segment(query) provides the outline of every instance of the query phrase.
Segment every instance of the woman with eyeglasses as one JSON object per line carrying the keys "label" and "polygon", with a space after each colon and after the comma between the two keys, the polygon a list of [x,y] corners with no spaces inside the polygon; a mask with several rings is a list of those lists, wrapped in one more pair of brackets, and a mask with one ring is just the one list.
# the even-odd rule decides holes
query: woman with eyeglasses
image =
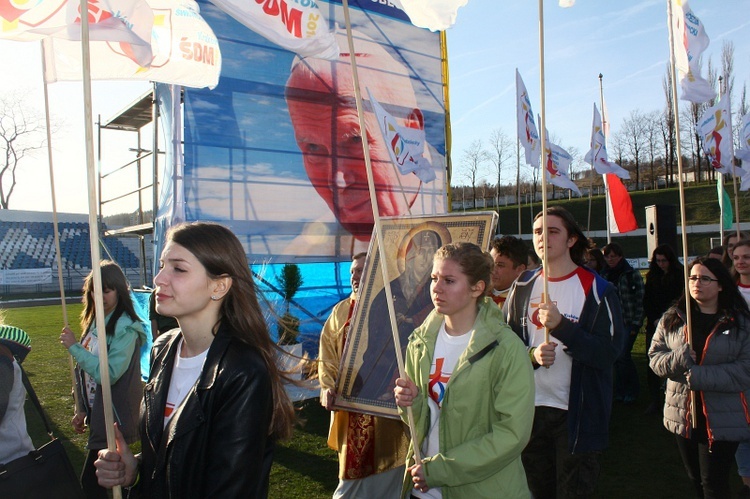
{"label": "woman with eyeglasses", "polygon": [[[649,268],[646,274],[645,279],[643,306],[647,320],[646,327],[646,351],[648,351],[658,323],[662,316],[684,292],[684,269],[671,246],[664,244],[656,247],[652,253]],[[661,392],[662,380],[648,367],[647,374],[648,391],[650,399],[650,403],[644,414],[655,414],[661,411]]]}
{"label": "woman with eyeglasses", "polygon": [[649,350],[650,366],[657,375],[668,378],[664,415],[664,426],[676,435],[677,445],[687,473],[699,497],[710,498],[722,498],[731,497],[729,482],[730,472],[739,441],[750,440],[750,416],[746,402],[750,394],[750,311],[729,272],[718,260],[701,257],[690,263],[689,289],[691,316],[692,342],[688,343],[688,336],[685,326],[685,296],[664,314],[658,325]]}

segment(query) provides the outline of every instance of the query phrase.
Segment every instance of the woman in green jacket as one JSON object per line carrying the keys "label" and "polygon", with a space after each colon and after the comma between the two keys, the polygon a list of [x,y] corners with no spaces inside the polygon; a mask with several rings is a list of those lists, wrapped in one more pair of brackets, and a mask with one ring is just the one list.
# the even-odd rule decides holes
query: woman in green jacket
{"label": "woman in green jacket", "polygon": [[488,289],[493,262],[489,255],[471,243],[455,243],[442,246],[435,255],[432,272],[431,295],[435,309],[410,337],[405,362],[406,377],[396,380],[395,397],[402,416],[406,421],[406,408],[412,406],[416,428],[416,440],[420,445],[422,462],[415,462],[413,448],[409,450],[403,495],[421,498],[526,498],[530,496],[520,455],[529,440],[534,410],[534,389],[533,370],[523,343],[506,324],[500,310],[484,293]]}
{"label": "woman in green jacket", "polygon": [[129,444],[138,440],[138,424],[143,387],[140,368],[140,347],[146,342],[146,335],[141,320],[135,311],[130,294],[128,282],[121,268],[114,261],[102,260],[100,264],[103,309],[105,316],[105,335],[97,331],[95,320],[93,273],[89,273],[84,282],[82,301],[85,305],[81,315],[82,336],[79,342],[70,327],[64,327],[60,337],[61,342],[77,363],[76,376],[77,404],[71,423],[76,433],[83,434],[89,427],[88,449],[81,475],[81,484],[87,499],[98,498],[106,499],[109,492],[98,484],[94,464],[99,450],[107,448],[107,443],[98,348],[98,341],[106,340],[113,409],[115,419]]}

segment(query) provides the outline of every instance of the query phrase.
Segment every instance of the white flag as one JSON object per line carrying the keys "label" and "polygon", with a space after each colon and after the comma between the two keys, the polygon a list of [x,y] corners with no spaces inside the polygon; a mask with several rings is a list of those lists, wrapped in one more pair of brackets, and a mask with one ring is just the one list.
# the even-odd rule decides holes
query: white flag
{"label": "white flag", "polygon": [[552,184],[562,188],[571,189],[579,195],[582,195],[576,184],[570,179],[568,174],[569,168],[573,160],[572,156],[561,147],[546,140],[545,169],[547,178]]}
{"label": "white flag", "polygon": [[[152,53],[150,46],[153,14],[146,0],[87,0],[90,41],[102,41],[119,44],[123,52],[127,53],[130,58],[143,66],[148,66],[151,61]],[[75,0],[42,0],[26,2],[12,2],[4,0],[0,2],[0,38],[23,41],[29,41],[51,37],[67,40],[81,41],[80,3]]]}
{"label": "white flag", "polygon": [[368,95],[378,120],[379,127],[382,133],[391,160],[403,176],[413,172],[424,184],[436,179],[436,175],[429,161],[423,157],[426,142],[424,130],[406,127],[398,124],[395,118],[388,113],[377,101],[368,88]]}
{"label": "white flag", "polygon": [[674,42],[675,66],[679,73],[679,79],[682,89],[682,95],[681,99],[696,103],[703,103],[715,97],[716,93],[709,83],[700,75],[699,58],[708,46],[710,41],[703,24],[690,8],[687,0],[671,0],[672,22]]}
{"label": "white flag", "polygon": [[540,138],[537,129],[529,96],[524,83],[517,69],[516,72],[517,102],[517,134],[525,153],[525,160],[527,164],[538,168],[540,164]]}
{"label": "white flag", "polygon": [[216,6],[242,24],[274,43],[303,57],[316,57],[331,60],[337,59],[340,52],[338,45],[327,21],[314,1],[295,1],[221,0],[209,0]]}
{"label": "white flag", "polygon": [[591,148],[585,156],[584,161],[592,165],[598,173],[603,175],[608,173],[612,173],[623,179],[630,179],[629,172],[616,163],[608,161],[608,155],[606,147],[606,138],[603,129],[601,117],[595,103],[594,108],[591,141]]}
{"label": "white flag", "polygon": [[735,153],[736,157],[743,160],[743,167],[745,162],[750,162],[750,112],[744,116],[742,118],[740,133],[740,148]]}
{"label": "white flag", "polygon": [[[149,68],[136,64],[119,43],[91,44],[91,79],[134,80],[153,81],[198,88],[205,87],[214,88],[218,83],[222,60],[218,42],[212,30],[200,15],[198,4],[192,0],[148,0],[154,15],[151,37],[153,50],[153,58]],[[76,81],[82,79],[80,43],[48,38],[43,41],[46,68],[45,81],[49,83],[60,81]]]}
{"label": "white flag", "polygon": [[396,7],[404,11],[409,17],[411,22],[416,26],[428,29],[432,31],[439,31],[444,30],[452,26],[456,22],[457,12],[459,8],[467,4],[469,0],[390,0]]}
{"label": "white flag", "polygon": [[[725,97],[717,104],[707,109],[699,121],[698,125],[698,129],[703,140],[703,148],[705,153],[708,157],[711,165],[717,172],[733,174],[732,161],[732,150],[731,146],[732,136],[729,124],[730,117],[729,98]],[[737,176],[744,172],[737,171]]]}

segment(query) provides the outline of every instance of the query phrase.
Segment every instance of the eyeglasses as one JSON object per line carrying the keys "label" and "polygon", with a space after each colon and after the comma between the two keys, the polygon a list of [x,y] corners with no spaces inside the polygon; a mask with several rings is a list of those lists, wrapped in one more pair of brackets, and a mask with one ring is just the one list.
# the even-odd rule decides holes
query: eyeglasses
{"label": "eyeglasses", "polygon": [[689,279],[690,281],[695,282],[700,281],[701,284],[706,285],[710,284],[712,282],[718,282],[718,279],[715,279],[705,275],[703,276],[690,276]]}

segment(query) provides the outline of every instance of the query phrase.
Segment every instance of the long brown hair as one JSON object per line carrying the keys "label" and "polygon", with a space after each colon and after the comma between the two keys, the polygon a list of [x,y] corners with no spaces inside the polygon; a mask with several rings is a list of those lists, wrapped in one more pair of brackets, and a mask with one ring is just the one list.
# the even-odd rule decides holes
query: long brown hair
{"label": "long brown hair", "polygon": [[[113,290],[117,292],[118,302],[106,325],[106,335],[114,334],[116,322],[124,312],[134,321],[141,321],[135,311],[130,295],[128,282],[120,266],[110,260],[101,260],[100,269],[102,285],[102,290]],[[94,287],[93,282],[93,271],[87,275],[84,281],[82,299],[84,306],[80,317],[81,321],[82,337],[89,330],[95,319],[95,308],[93,294]]]}
{"label": "long brown hair", "polygon": [[214,328],[213,333],[218,331],[219,324],[224,323],[236,339],[250,346],[262,356],[272,383],[274,407],[271,425],[269,433],[283,440],[291,436],[295,415],[293,406],[285,390],[284,381],[292,381],[288,374],[279,370],[276,363],[277,352],[281,350],[271,339],[269,331],[258,301],[256,287],[250,270],[245,251],[237,237],[227,228],[216,223],[194,222],[174,226],[168,233],[168,240],[180,245],[194,255],[204,267],[211,278],[226,276],[232,278],[232,284],[221,304],[219,321]]}

